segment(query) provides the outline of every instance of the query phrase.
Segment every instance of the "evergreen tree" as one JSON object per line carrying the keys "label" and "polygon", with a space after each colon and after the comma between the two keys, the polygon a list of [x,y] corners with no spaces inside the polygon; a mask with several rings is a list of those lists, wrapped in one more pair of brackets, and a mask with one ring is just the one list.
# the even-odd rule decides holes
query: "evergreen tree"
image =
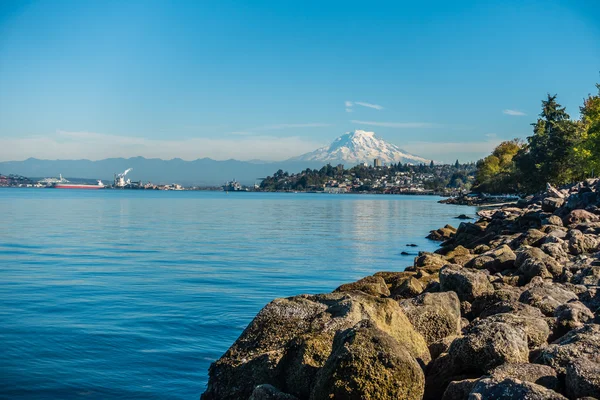
{"label": "evergreen tree", "polygon": [[534,134],[527,138],[528,144],[524,150],[517,155],[516,160],[517,167],[521,173],[520,177],[526,191],[531,192],[542,190],[547,182],[558,185],[564,184],[573,181],[577,168],[573,151],[582,138],[582,133],[579,123],[572,121],[564,108],[556,100],[556,96],[548,95],[547,99],[542,102],[542,110],[537,121],[533,123],[534,129]]}

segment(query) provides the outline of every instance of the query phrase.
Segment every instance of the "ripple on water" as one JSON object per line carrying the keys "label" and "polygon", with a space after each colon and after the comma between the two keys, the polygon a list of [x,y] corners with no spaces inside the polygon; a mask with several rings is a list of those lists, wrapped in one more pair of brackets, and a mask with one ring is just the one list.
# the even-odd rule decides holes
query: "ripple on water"
{"label": "ripple on water", "polygon": [[435,249],[436,244],[423,239],[429,230],[454,222],[455,215],[472,212],[468,208],[438,204],[436,198],[412,196],[343,196],[246,193],[231,197],[215,192],[102,191],[93,193],[62,190],[0,190],[0,203],[6,228],[0,231],[0,339],[4,349],[0,354],[0,393],[8,398],[68,399],[73,398],[183,399],[196,398],[205,389],[208,366],[232,344],[259,309],[275,297],[330,291],[341,284],[380,270],[401,270],[412,263],[413,256],[401,256],[408,242],[419,245],[413,252]]}

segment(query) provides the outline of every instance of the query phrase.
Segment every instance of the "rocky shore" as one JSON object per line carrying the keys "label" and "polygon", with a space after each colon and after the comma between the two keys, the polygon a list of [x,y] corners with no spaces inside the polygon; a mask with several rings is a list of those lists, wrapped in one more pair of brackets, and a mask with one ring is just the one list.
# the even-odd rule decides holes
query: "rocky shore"
{"label": "rocky shore", "polygon": [[432,233],[431,238],[444,241],[435,253],[420,252],[412,265],[401,272],[380,272],[355,282],[342,285],[332,293],[277,299],[265,306],[227,352],[211,366],[209,382],[203,400],[230,399],[272,400],[371,399],[600,399],[600,180],[589,180],[562,190],[550,188],[547,193],[521,201],[516,206],[480,211],[477,222],[461,222],[457,229],[448,226]]}

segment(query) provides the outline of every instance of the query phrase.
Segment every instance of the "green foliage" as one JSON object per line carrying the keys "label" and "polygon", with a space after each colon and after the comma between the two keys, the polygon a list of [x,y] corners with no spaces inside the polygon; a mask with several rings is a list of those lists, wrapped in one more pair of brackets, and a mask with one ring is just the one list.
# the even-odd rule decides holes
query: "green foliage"
{"label": "green foliage", "polygon": [[523,151],[519,153],[515,160],[524,189],[529,192],[534,192],[543,189],[547,182],[556,185],[561,185],[578,180],[581,167],[577,157],[575,149],[582,143],[583,135],[582,124],[578,121],[573,121],[562,106],[556,100],[556,96],[548,95],[547,100],[542,101],[542,111],[537,121],[533,123],[534,129],[534,134],[528,138],[528,144]]}
{"label": "green foliage", "polygon": [[577,161],[582,165],[582,173],[588,176],[596,176],[600,171],[600,84],[597,84],[598,94],[594,96],[590,95],[585,99],[582,107],[580,107],[581,117],[581,121],[583,132],[582,143],[574,148]]}
{"label": "green foliage", "polygon": [[533,126],[533,135],[529,136],[526,145],[517,140],[501,143],[492,154],[477,163],[476,182],[476,190],[494,193],[533,193],[544,189],[547,183],[559,186],[597,175],[600,170],[600,85],[596,85],[599,95],[589,95],[580,109],[581,115],[580,120],[572,120],[566,110],[556,101],[557,95],[549,95],[542,102],[542,110]]}
{"label": "green foliage", "polygon": [[477,163],[476,182],[475,190],[480,192],[495,193],[515,193],[519,190],[514,179],[515,173],[515,165],[513,160],[516,155],[524,148],[524,144],[518,139],[503,142],[494,149],[493,153]]}

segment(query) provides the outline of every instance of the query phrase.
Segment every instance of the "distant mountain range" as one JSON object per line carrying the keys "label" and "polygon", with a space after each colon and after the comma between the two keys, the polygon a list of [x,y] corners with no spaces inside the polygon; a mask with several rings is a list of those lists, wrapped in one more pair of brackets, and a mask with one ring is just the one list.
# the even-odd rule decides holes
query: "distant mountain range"
{"label": "distant mountain range", "polygon": [[395,145],[376,137],[375,133],[361,130],[355,130],[355,131],[347,133],[335,139],[331,145],[327,146],[291,159],[289,161],[303,161],[318,162],[336,164],[345,164],[354,165],[366,162],[370,164],[377,158],[383,162],[388,164],[401,162],[415,164],[428,163],[431,161],[422,157],[411,154],[401,149]]}
{"label": "distant mountain range", "polygon": [[97,161],[83,160],[43,160],[32,158],[22,161],[14,161],[0,162],[0,174],[17,174],[33,178],[54,177],[60,174],[67,178],[101,179],[107,182],[112,182],[114,173],[120,173],[129,168],[134,170],[127,176],[133,181],[150,181],[154,183],[179,183],[185,185],[220,185],[227,181],[234,179],[246,185],[250,185],[280,169],[291,173],[295,173],[307,168],[320,168],[327,163],[336,164],[340,163],[350,166],[365,162],[372,164],[375,158],[379,158],[385,163],[410,163],[414,164],[429,163],[427,159],[407,153],[396,146],[376,137],[374,133],[357,130],[338,137],[331,145],[285,161],[271,162],[257,160],[245,161],[232,160],[218,161],[208,158],[187,161],[180,159],[163,160],[154,158],[150,159],[142,157],[126,158],[111,158]]}

